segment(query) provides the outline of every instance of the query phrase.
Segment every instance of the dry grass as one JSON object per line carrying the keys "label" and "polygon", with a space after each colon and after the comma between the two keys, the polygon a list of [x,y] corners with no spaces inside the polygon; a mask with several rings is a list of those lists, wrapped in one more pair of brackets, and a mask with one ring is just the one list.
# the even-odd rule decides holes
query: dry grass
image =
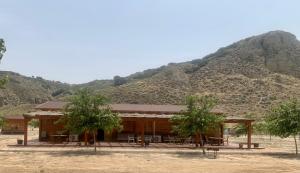
{"label": "dry grass", "polygon": [[[260,142],[266,149],[260,150],[224,150],[220,151],[217,159],[212,159],[211,153],[205,156],[198,150],[183,149],[179,150],[171,149],[152,149],[116,148],[102,148],[95,154],[91,148],[55,148],[11,147],[7,147],[7,144],[15,144],[17,138],[23,137],[18,135],[0,135],[0,173],[34,172],[38,173],[42,172],[61,173],[76,173],[83,172],[87,173],[98,172],[107,172],[111,173],[116,172],[141,172],[145,173],[168,172],[180,172],[185,173],[190,172],[229,173],[250,172],[258,173],[273,172],[271,173],[288,172],[295,173],[300,171],[300,157],[295,157],[294,153],[293,139],[288,139],[282,140],[278,138],[274,138],[270,141],[268,137],[254,137],[254,141]],[[37,132],[33,131],[30,136],[32,138],[37,138]],[[242,141],[246,138],[235,138],[230,141]]]}

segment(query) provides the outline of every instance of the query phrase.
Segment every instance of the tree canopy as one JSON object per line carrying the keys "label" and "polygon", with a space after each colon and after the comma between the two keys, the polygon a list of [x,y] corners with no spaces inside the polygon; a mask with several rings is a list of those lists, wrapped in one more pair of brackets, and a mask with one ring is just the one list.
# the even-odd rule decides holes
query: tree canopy
{"label": "tree canopy", "polygon": [[268,130],[271,134],[278,136],[282,138],[286,138],[291,136],[294,138],[295,144],[296,154],[298,154],[297,140],[296,136],[300,133],[300,104],[298,100],[294,99],[291,100],[286,102],[282,103],[276,107],[272,108],[270,112],[266,117],[266,121]]}
{"label": "tree canopy", "polygon": [[2,39],[0,39],[0,62],[2,58],[4,53],[5,53],[6,49],[4,40]]}
{"label": "tree canopy", "polygon": [[[0,39],[0,62],[2,60],[3,56],[3,55],[6,51],[5,43],[3,39]],[[6,78],[0,79],[0,88],[4,88],[4,86],[7,82],[8,80],[7,76]]]}
{"label": "tree canopy", "polygon": [[113,79],[114,83],[114,86],[119,86],[127,83],[127,79],[124,77],[116,76],[115,75]]}
{"label": "tree canopy", "polygon": [[217,128],[223,120],[223,117],[215,114],[211,111],[216,104],[216,100],[214,97],[208,96],[201,96],[203,97],[195,96],[188,96],[186,102],[187,106],[187,110],[181,113],[181,115],[177,115],[172,118],[171,121],[174,125],[173,127],[173,131],[183,136],[195,136],[196,138],[196,146],[199,146],[199,141],[201,146],[203,145],[202,138],[201,134],[212,128]]}
{"label": "tree canopy", "polygon": [[0,129],[2,129],[5,124],[5,120],[3,116],[0,115]]}
{"label": "tree canopy", "polygon": [[[268,132],[266,128],[266,126],[265,122],[261,118],[256,115],[252,113],[249,113],[245,115],[245,118],[250,119],[256,120],[255,121],[252,125],[252,132],[256,134],[267,134]],[[246,135],[248,132],[247,128],[245,124],[238,124],[234,126],[234,129],[235,133],[237,136]]]}
{"label": "tree canopy", "polygon": [[65,126],[68,131],[75,133],[92,133],[94,138],[95,152],[96,150],[96,134],[98,129],[104,130],[106,132],[110,132],[114,129],[119,129],[121,121],[120,117],[115,113],[113,113],[107,103],[107,99],[101,95],[97,94],[94,94],[90,91],[86,89],[83,89],[76,92],[75,95],[70,98],[70,103],[66,106],[64,119],[66,122]]}

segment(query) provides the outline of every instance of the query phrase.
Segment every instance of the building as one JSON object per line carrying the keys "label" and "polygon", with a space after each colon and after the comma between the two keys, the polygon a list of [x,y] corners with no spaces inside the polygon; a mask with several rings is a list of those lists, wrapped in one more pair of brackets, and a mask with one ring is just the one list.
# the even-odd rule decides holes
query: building
{"label": "building", "polygon": [[[145,139],[149,136],[156,137],[158,142],[168,142],[173,135],[172,130],[172,123],[169,121],[172,116],[186,110],[186,106],[182,105],[153,105],[131,104],[110,104],[112,111],[118,113],[122,120],[123,129],[121,132],[115,131],[108,133],[100,129],[98,131],[97,140],[102,141],[126,141],[132,139],[140,140],[141,144],[144,145]],[[73,135],[64,131],[64,126],[62,123],[58,123],[59,118],[63,115],[62,111],[67,102],[58,102],[50,101],[35,107],[36,111],[24,114],[24,121],[26,127],[30,120],[34,118],[39,120],[39,141],[48,141],[55,140],[54,137],[61,137]],[[250,149],[251,141],[251,122],[254,120],[239,118],[234,118],[226,118],[225,123],[243,123],[247,125],[248,129],[248,146]],[[209,137],[223,138],[223,124],[220,124],[220,128],[216,129],[212,129],[210,133],[202,136]],[[27,145],[27,128],[25,127],[24,144]],[[82,134],[77,134],[79,140],[84,140],[84,135]],[[223,113],[216,111],[218,115]]]}
{"label": "building", "polygon": [[4,134],[23,134],[24,132],[24,117],[21,115],[7,115],[3,117],[5,118],[4,119],[5,123],[3,127],[2,128],[1,133]]}

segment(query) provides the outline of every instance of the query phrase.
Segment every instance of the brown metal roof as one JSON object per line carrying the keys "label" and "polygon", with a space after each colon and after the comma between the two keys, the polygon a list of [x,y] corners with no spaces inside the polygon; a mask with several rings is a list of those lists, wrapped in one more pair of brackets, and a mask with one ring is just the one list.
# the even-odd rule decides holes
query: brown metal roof
{"label": "brown metal roof", "polygon": [[175,115],[169,114],[148,114],[132,113],[122,113],[118,115],[123,118],[148,118],[163,119],[169,119]]}
{"label": "brown metal roof", "polygon": [[42,104],[36,106],[35,109],[46,110],[61,110],[65,107],[63,106],[66,106],[67,102],[57,101],[50,101],[46,102]]}
{"label": "brown metal roof", "polygon": [[[163,105],[133,104],[110,104],[109,106],[111,107],[112,111],[120,113],[135,113],[154,114],[177,114],[181,112],[182,111],[186,110],[186,106],[184,105]],[[65,107],[68,102],[54,101],[49,101],[47,102],[39,105],[34,108],[40,110],[61,111]],[[222,114],[222,111],[218,109],[214,109],[212,112],[220,114]]]}
{"label": "brown metal roof", "polygon": [[[165,113],[167,114],[178,113],[183,110],[186,109],[186,106],[180,105],[155,105],[137,104],[110,104],[109,106],[111,107],[112,111],[116,112],[125,113],[161,113],[161,114]],[[48,101],[48,102],[41,104],[35,107],[35,109],[42,110],[61,110],[66,106],[67,102],[55,101]]]}
{"label": "brown metal roof", "polygon": [[154,105],[136,104],[111,104],[110,106],[112,110],[113,111],[123,113],[150,113],[167,114],[171,114],[178,113],[186,109],[186,106],[180,105]]}
{"label": "brown metal roof", "polygon": [[41,116],[62,116],[63,114],[62,112],[52,111],[38,111],[34,112],[31,112],[23,114],[24,117],[31,118]]}

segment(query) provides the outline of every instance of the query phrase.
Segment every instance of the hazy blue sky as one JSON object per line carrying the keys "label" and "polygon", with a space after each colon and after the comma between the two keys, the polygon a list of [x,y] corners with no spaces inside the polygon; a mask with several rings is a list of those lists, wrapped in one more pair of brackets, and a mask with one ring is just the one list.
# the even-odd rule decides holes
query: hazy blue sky
{"label": "hazy blue sky", "polygon": [[197,0],[86,0],[50,0],[46,1],[36,0],[0,0],[0,37],[6,40],[7,51],[1,64],[0,69],[13,71],[30,76],[41,76],[47,79],[75,83],[87,82],[96,79],[104,79],[111,78],[115,75],[125,76],[135,72],[157,67],[173,62],[180,62],[199,58],[218,49],[246,37],[266,32],[272,30],[286,30],[300,37],[300,0],[209,0],[205,1]]}

